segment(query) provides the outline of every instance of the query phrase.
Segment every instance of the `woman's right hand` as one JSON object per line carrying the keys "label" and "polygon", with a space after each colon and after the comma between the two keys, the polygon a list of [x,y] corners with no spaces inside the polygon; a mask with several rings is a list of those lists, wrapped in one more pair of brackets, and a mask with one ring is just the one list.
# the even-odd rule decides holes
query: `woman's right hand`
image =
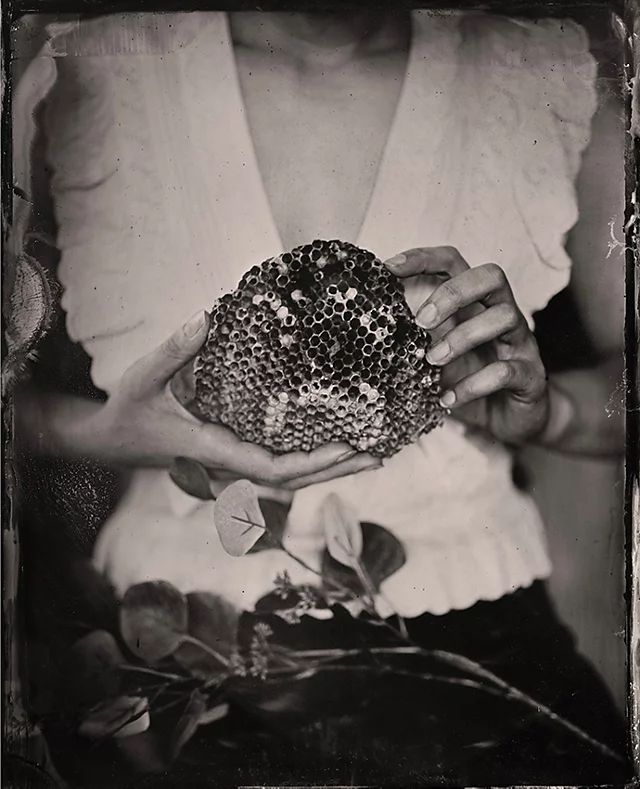
{"label": "woman's right hand", "polygon": [[328,444],[308,453],[298,451],[276,456],[260,446],[243,441],[227,427],[203,422],[188,412],[178,401],[172,391],[171,383],[174,377],[195,358],[207,335],[209,317],[202,311],[156,349],[131,366],[124,374],[120,384],[96,416],[95,427],[120,462],[146,466],[170,466],[176,457],[181,456],[196,460],[215,472],[248,479],[260,484],[293,490],[320,482],[381,466],[380,461],[365,453],[358,453],[346,443]]}

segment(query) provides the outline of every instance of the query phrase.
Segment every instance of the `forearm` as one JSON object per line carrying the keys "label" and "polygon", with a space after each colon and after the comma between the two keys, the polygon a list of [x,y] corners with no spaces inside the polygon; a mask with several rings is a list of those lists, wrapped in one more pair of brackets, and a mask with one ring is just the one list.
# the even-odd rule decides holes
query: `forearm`
{"label": "forearm", "polygon": [[101,415],[105,404],[95,400],[62,394],[45,393],[30,387],[17,390],[14,396],[14,422],[16,439],[26,450],[40,455],[79,460],[84,459],[98,462],[113,460],[114,451],[101,427]]}
{"label": "forearm", "polygon": [[550,376],[550,409],[547,427],[534,443],[546,448],[565,453],[610,457],[623,455],[625,447],[624,390],[623,386],[624,364],[621,354],[619,358],[611,358],[591,369],[568,371]]}
{"label": "forearm", "polygon": [[205,439],[198,422],[187,414],[181,415],[179,406],[161,392],[156,398],[144,403],[129,395],[115,393],[105,402],[63,394],[51,394],[29,388],[16,392],[14,397],[15,437],[20,447],[33,454],[119,466],[169,468],[176,456],[186,456],[206,462]]}

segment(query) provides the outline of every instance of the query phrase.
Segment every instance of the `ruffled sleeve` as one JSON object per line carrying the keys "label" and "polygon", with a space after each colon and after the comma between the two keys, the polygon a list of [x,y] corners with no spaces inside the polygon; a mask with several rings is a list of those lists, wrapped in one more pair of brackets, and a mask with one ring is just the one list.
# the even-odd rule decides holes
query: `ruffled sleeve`
{"label": "ruffled sleeve", "polygon": [[136,196],[130,210],[122,211],[123,204],[134,196],[126,189],[124,177],[133,146],[123,146],[125,138],[140,145],[139,131],[129,124],[129,137],[118,134],[118,124],[127,98],[117,92],[122,74],[119,65],[104,57],[72,57],[57,60],[57,82],[50,95],[45,118],[45,132],[47,139],[47,158],[52,171],[51,185],[58,228],[57,244],[62,254],[57,276],[64,289],[62,304],[67,316],[67,330],[71,339],[81,343],[93,359],[92,376],[97,386],[108,391],[115,382],[106,367],[113,367],[113,354],[117,352],[125,368],[129,360],[124,348],[117,350],[114,339],[127,334],[127,347],[134,349],[138,344],[135,335],[145,324],[145,300],[141,298],[140,282],[127,275],[138,255],[139,239],[153,193],[141,205]]}
{"label": "ruffled sleeve", "polygon": [[597,71],[596,61],[590,52],[589,38],[584,28],[572,21],[543,20],[528,26],[524,49],[525,57],[535,69],[535,74],[538,84],[540,101],[547,106],[555,122],[555,131],[566,156],[569,175],[575,178],[580,167],[580,156],[589,142],[591,122],[597,105],[597,99],[595,83]]}
{"label": "ruffled sleeve", "polygon": [[[166,243],[166,223],[157,220],[167,215],[161,165],[155,158],[152,98],[145,94],[145,80],[155,81],[164,57],[188,41],[195,28],[194,15],[162,18],[150,14],[115,17],[51,28],[49,42],[25,75],[23,116],[42,121],[57,230],[57,245],[61,254],[57,275],[63,289],[62,303],[71,340],[81,343],[92,359],[92,377],[97,387],[110,393],[127,367],[155,346],[188,316],[181,313],[175,320],[169,308],[165,313],[166,326],[153,306],[152,294],[169,292],[166,272],[176,265],[175,250]],[[25,183],[29,182],[27,162],[20,167]],[[38,107],[43,100],[44,111],[41,116]]]}
{"label": "ruffled sleeve", "polygon": [[571,261],[565,250],[566,236],[578,219],[578,203],[576,185],[582,154],[589,142],[591,122],[596,109],[596,62],[589,50],[589,40],[583,28],[572,21],[549,19],[530,21],[479,14],[463,18],[462,70],[458,79],[465,105],[461,111],[463,129],[468,129],[465,145],[466,162],[472,158],[473,166],[465,171],[461,192],[459,235],[471,259],[493,260],[505,268],[520,307],[532,325],[534,312],[543,309],[551,298],[569,284]]}
{"label": "ruffled sleeve", "polygon": [[522,68],[526,73],[523,121],[527,124],[536,143],[522,160],[516,194],[523,217],[542,260],[551,267],[566,270],[571,264],[564,250],[564,237],[578,220],[578,206],[575,182],[580,168],[582,154],[590,140],[591,122],[597,106],[595,82],[597,69],[595,60],[589,51],[589,40],[583,28],[572,21],[544,20],[523,25]]}

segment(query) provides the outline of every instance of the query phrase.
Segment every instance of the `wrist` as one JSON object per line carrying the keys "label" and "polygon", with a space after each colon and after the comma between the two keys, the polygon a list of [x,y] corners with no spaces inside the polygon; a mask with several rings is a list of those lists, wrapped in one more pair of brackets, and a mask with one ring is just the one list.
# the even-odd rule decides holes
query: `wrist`
{"label": "wrist", "polygon": [[[41,456],[57,456],[63,454],[69,439],[68,433],[72,423],[70,419],[64,420],[64,399],[57,395],[47,394],[32,387],[26,387],[14,393],[13,408],[15,439],[27,450]],[[69,424],[65,430],[64,421],[68,420]]]}
{"label": "wrist", "polygon": [[46,454],[72,459],[103,460],[107,454],[105,436],[109,435],[109,430],[102,424],[106,406],[98,401],[64,395],[53,395],[39,400],[39,429],[37,437],[39,451]]}
{"label": "wrist", "polygon": [[575,421],[576,409],[573,399],[562,389],[553,384],[549,384],[548,393],[547,417],[545,425],[538,435],[533,438],[532,443],[546,448],[553,449],[560,447],[564,442],[566,438],[571,431]]}

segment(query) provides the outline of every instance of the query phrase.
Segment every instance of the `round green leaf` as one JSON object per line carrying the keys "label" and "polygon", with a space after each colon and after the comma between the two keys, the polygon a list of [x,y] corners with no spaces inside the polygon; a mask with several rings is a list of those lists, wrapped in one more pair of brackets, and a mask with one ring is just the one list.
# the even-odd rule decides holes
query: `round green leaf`
{"label": "round green leaf", "polygon": [[384,580],[399,570],[406,563],[406,555],[401,542],[387,529],[377,524],[365,522],[362,525],[364,542],[361,558],[362,565],[377,590]]}
{"label": "round green leaf", "polygon": [[[227,660],[237,650],[237,630],[240,613],[232,604],[220,597],[210,593],[198,592],[187,594],[188,614],[188,632],[190,636],[216,652]],[[180,645],[173,655],[174,659],[195,676],[202,679],[213,679],[218,675],[224,673],[225,667],[217,658],[197,643],[189,641]]]}
{"label": "round green leaf", "polygon": [[[383,581],[395,573],[404,565],[406,558],[402,544],[391,532],[378,524],[363,522],[361,525],[363,541],[360,563],[377,592]],[[362,594],[362,584],[355,571],[343,563],[338,561],[326,549],[322,558],[322,574],[326,593],[332,601],[343,601]]]}
{"label": "round green leaf", "polygon": [[239,557],[245,555],[255,544],[265,532],[265,521],[254,486],[247,480],[238,480],[227,487],[218,497],[214,506],[214,520],[223,548],[232,556]]}
{"label": "round green leaf", "polygon": [[202,464],[184,457],[178,457],[174,461],[169,473],[172,480],[176,485],[189,495],[202,500],[212,500],[215,498],[211,488],[211,482],[207,470]]}
{"label": "round green leaf", "polygon": [[253,546],[249,549],[248,553],[254,553],[265,550],[271,550],[279,547],[282,541],[288,517],[291,507],[291,501],[287,502],[264,496],[259,494],[259,505],[264,518],[266,529],[263,534]]}
{"label": "round green leaf", "polygon": [[121,684],[120,666],[126,662],[115,639],[108,631],[96,630],[85,636],[75,643],[69,652],[65,666],[63,681],[61,690],[63,695],[62,703],[65,707],[75,709],[85,709],[91,707],[107,698],[115,696],[120,692]]}
{"label": "round green leaf", "polygon": [[129,649],[137,656],[148,662],[155,662],[174,653],[181,643],[188,626],[188,611],[186,597],[169,583],[162,581],[154,581],[136,585],[128,589],[122,601],[120,612],[120,624],[122,636]]}
{"label": "round green leaf", "polygon": [[344,565],[353,567],[357,565],[363,546],[363,535],[357,513],[353,507],[343,500],[336,493],[331,493],[324,499],[319,512],[319,519],[325,536],[328,552],[335,560]]}

